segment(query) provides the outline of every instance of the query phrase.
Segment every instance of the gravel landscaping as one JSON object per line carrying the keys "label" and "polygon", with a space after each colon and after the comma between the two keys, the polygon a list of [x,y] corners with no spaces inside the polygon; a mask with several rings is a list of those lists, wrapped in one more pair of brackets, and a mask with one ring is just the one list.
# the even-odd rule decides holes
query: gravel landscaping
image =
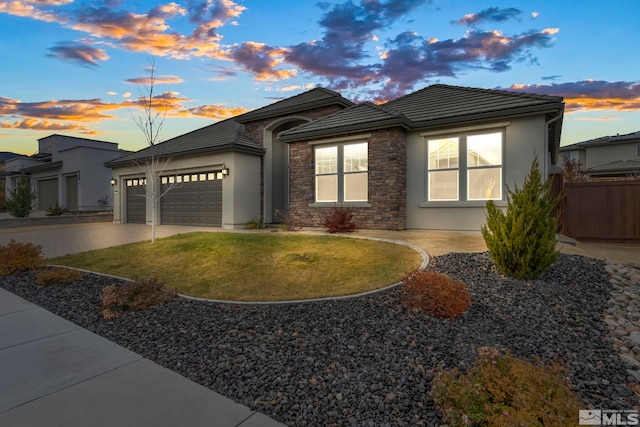
{"label": "gravel landscaping", "polygon": [[428,395],[433,372],[438,367],[464,367],[472,364],[479,347],[492,346],[533,362],[538,357],[541,363],[561,361],[571,369],[570,380],[588,409],[632,409],[638,402],[633,392],[625,386],[628,380],[625,366],[611,343],[603,316],[612,288],[603,262],[588,258],[561,254],[557,263],[540,280],[528,282],[504,278],[497,273],[487,253],[473,254],[451,254],[434,258],[430,267],[468,284],[474,305],[457,320],[438,320],[419,312],[408,312],[401,303],[401,288],[354,299],[282,305],[229,305],[183,299],[114,320],[103,320],[99,306],[101,289],[116,280],[89,274],[73,284],[47,288],[35,287],[33,273],[0,277],[0,286],[16,294],[253,409],[291,426],[320,425],[438,425],[443,421]]}

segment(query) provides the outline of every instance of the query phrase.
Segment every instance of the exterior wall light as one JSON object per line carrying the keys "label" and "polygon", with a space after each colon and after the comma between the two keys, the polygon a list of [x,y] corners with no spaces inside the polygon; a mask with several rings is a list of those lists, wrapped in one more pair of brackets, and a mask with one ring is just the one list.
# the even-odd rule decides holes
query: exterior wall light
{"label": "exterior wall light", "polygon": [[225,166],[224,165],[221,171],[222,175],[225,177],[229,175],[229,168]]}
{"label": "exterior wall light", "polygon": [[115,178],[111,178],[110,183],[112,186],[116,186],[117,184],[117,180]]}

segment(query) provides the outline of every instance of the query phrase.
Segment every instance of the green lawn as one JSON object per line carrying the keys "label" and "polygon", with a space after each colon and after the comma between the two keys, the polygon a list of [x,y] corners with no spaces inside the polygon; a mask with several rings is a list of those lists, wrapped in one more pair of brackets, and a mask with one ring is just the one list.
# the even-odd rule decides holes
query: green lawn
{"label": "green lawn", "polygon": [[422,260],[419,254],[407,247],[384,242],[333,236],[317,236],[268,233],[211,233],[201,232],[158,239],[154,245],[143,242],[49,259],[48,263],[68,266],[130,278],[145,278],[154,276],[180,293],[198,297],[242,301],[265,301],[292,300],[354,294],[383,287],[399,281],[405,274],[419,267]]}

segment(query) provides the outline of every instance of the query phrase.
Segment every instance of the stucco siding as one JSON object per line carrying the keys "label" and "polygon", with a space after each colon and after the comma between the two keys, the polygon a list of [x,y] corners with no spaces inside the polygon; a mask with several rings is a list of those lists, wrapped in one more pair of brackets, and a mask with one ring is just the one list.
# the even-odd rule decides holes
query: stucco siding
{"label": "stucco siding", "polygon": [[[408,136],[407,153],[407,228],[414,229],[469,230],[479,230],[485,222],[485,202],[479,201],[427,202],[427,163],[426,138],[419,132],[413,132]],[[503,129],[505,133],[505,144],[503,148],[503,183],[512,189],[516,186],[521,187],[535,157],[537,154],[541,169],[547,156],[545,145],[545,124],[543,115],[529,117],[513,118],[492,129]],[[444,130],[442,135],[451,135],[461,132],[455,129]],[[506,191],[503,189],[503,200],[495,202],[499,205],[506,205]],[[491,123],[486,123],[482,128],[491,129]]]}
{"label": "stucco siding", "polygon": [[[229,176],[223,179],[223,185],[222,228],[244,228],[247,221],[260,216],[260,156],[233,152],[224,152],[176,158],[169,163],[161,175],[218,171],[224,166],[228,167],[230,171]],[[144,165],[115,168],[113,172],[118,178],[118,183],[114,189],[114,223],[121,223],[125,221],[126,205],[124,186],[124,179],[145,176]],[[152,201],[147,199],[147,224],[152,223]],[[156,223],[160,223],[160,212],[158,208]]]}
{"label": "stucco siding", "polygon": [[622,160],[639,160],[636,156],[636,146],[637,142],[625,144],[613,144],[589,147],[587,149],[585,169]]}

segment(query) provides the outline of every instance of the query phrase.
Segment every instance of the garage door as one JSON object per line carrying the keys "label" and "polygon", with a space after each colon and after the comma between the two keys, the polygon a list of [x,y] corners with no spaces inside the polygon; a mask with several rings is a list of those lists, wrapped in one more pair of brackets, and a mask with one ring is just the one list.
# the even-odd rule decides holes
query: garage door
{"label": "garage door", "polygon": [[43,180],[38,181],[38,192],[39,210],[45,210],[51,207],[55,207],[58,203],[58,178]]}
{"label": "garage door", "polygon": [[146,190],[144,184],[144,179],[125,179],[126,195],[126,223],[137,223],[146,224],[146,199],[145,194]]}
{"label": "garage door", "polygon": [[162,224],[222,227],[222,176],[220,172],[207,172],[194,174],[183,174],[175,176],[166,176],[161,178],[163,192],[172,187],[161,199],[160,203],[161,219]]}

